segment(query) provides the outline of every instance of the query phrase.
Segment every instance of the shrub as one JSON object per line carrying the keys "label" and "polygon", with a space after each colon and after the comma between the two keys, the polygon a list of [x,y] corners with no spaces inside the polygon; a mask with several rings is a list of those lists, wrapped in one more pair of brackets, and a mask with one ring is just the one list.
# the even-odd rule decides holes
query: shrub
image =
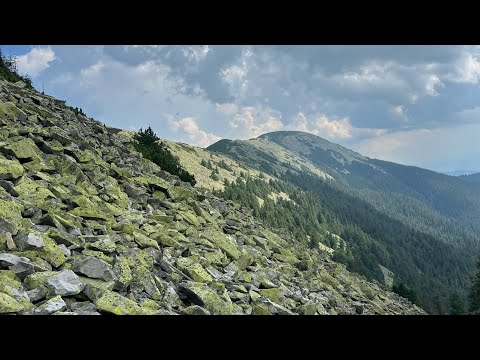
{"label": "shrub", "polygon": [[180,166],[179,161],[170,151],[167,147],[165,143],[161,142],[157,135],[153,131],[150,126],[145,130],[141,129],[133,136],[133,144],[136,150],[143,154],[144,157],[160,166],[164,170],[170,173],[170,174],[178,176],[183,181],[188,182],[193,186],[197,183],[194,176]]}

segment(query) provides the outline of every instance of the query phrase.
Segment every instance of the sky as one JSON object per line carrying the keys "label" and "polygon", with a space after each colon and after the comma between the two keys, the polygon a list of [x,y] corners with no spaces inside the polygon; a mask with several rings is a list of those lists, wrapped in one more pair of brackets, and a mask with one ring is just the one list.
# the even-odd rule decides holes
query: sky
{"label": "sky", "polygon": [[160,137],[205,147],[222,138],[235,139],[249,139],[271,131],[286,130],[306,131],[342,145],[370,157],[423,167],[437,171],[480,170],[480,46],[401,46],[397,45],[295,46],[185,45],[54,46],[44,45],[24,46],[0,45],[4,55],[17,55],[19,73],[30,75],[37,90],[45,86],[45,93],[67,101],[69,105],[82,108],[86,114],[109,125],[130,130],[151,126]]}

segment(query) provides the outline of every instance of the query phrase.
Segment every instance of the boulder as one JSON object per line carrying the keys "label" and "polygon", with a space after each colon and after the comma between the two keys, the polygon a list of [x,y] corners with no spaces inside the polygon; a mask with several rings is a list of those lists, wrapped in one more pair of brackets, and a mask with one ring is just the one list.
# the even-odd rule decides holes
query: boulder
{"label": "boulder", "polygon": [[115,279],[115,275],[110,265],[106,262],[97,258],[91,256],[87,256],[76,260],[72,266],[72,270],[77,273],[82,274],[90,278],[97,279],[101,279],[105,281],[110,281]]}
{"label": "boulder", "polygon": [[75,295],[79,294],[84,289],[85,285],[80,279],[73,271],[68,269],[63,271],[58,274],[51,277],[47,280],[47,286],[52,293],[56,295],[66,296]]}

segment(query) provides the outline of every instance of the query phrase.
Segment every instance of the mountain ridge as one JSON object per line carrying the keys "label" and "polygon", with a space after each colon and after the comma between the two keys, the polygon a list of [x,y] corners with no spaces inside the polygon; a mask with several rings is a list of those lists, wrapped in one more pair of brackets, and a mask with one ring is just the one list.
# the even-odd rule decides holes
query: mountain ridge
{"label": "mountain ridge", "polygon": [[424,314],[423,310],[398,295],[347,271],[344,265],[336,263],[320,252],[314,252],[286,236],[280,236],[251,216],[250,210],[185,183],[146,159],[134,149],[130,138],[119,129],[112,128],[76,112],[62,101],[41,94],[20,84],[0,80],[0,313],[42,315],[87,315],[110,314],[124,315],[225,314]]}
{"label": "mountain ridge", "polygon": [[[329,177],[328,181],[316,183],[317,187],[331,187],[353,197],[351,202],[355,202],[354,198],[358,198],[374,207],[376,211],[402,223],[407,227],[418,231],[426,246],[429,236],[455,248],[455,261],[453,257],[447,262],[456,261],[455,272],[461,274],[452,284],[454,291],[465,292],[469,276],[474,266],[473,254],[479,250],[479,239],[480,227],[478,223],[480,204],[480,191],[474,184],[468,184],[462,179],[445,175],[429,170],[365,157],[348,149],[308,133],[282,131],[265,134],[260,136],[262,142],[271,142],[282,149],[282,158],[297,156],[326,175],[322,179]],[[258,139],[249,140],[219,141],[206,149],[228,155],[240,162],[292,183],[304,191],[313,190],[303,185],[310,183],[312,187],[316,180],[299,180],[307,173],[314,177],[315,171],[292,166],[282,160],[272,151],[273,147],[265,143],[262,150],[257,145]],[[381,238],[383,234],[373,229],[363,229]],[[447,306],[448,294],[443,293],[443,306]],[[425,266],[429,262],[427,252],[422,261]],[[317,207],[321,207],[322,199],[318,198]],[[396,263],[397,272],[401,269],[401,264]],[[429,300],[434,307],[436,300]],[[352,216],[361,216],[359,212]],[[358,223],[361,229],[364,224]],[[267,148],[264,154],[260,152]]]}

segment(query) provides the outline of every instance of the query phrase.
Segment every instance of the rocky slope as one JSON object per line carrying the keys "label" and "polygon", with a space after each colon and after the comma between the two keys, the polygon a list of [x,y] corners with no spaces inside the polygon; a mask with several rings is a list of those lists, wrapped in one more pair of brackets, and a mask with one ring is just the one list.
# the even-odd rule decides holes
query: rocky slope
{"label": "rocky slope", "polygon": [[248,210],[214,197],[178,180],[135,152],[128,138],[114,129],[75,113],[61,101],[27,89],[20,84],[0,81],[0,313],[15,314],[314,314],[423,314],[422,310],[404,299],[346,271],[344,266],[333,262],[325,255],[303,248],[291,239],[280,237],[251,217]]}

